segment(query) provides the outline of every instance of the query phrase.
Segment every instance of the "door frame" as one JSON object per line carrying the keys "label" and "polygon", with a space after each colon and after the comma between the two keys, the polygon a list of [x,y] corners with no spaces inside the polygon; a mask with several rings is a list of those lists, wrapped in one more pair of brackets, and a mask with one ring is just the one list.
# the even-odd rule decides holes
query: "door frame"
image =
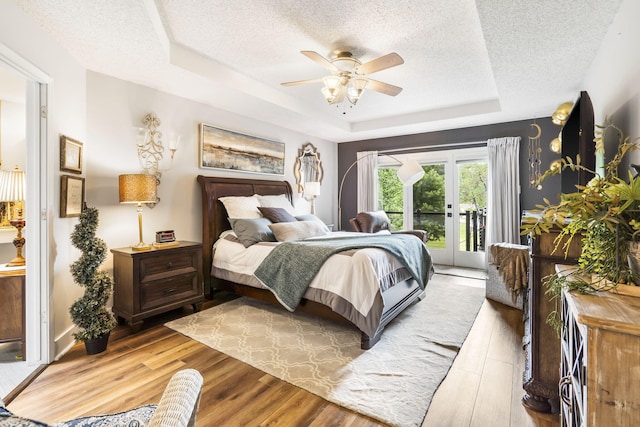
{"label": "door frame", "polygon": [[25,217],[27,225],[24,230],[25,239],[29,243],[24,247],[27,261],[26,275],[26,360],[28,365],[49,364],[53,359],[53,348],[51,341],[53,330],[51,287],[50,234],[50,214],[49,203],[50,185],[48,177],[52,162],[48,147],[48,107],[50,103],[53,79],[33,64],[4,45],[0,43],[0,63],[26,80],[25,109],[26,121],[26,201]]}

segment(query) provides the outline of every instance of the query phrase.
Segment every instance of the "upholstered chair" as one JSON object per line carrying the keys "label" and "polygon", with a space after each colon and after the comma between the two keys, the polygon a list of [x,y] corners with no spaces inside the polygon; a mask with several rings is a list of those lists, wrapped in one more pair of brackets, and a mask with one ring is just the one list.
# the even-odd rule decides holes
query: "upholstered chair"
{"label": "upholstered chair", "polygon": [[358,232],[375,233],[385,230],[389,230],[393,233],[401,233],[414,235],[426,243],[428,239],[428,233],[423,230],[415,230],[393,231],[390,230],[390,221],[387,215],[384,211],[380,210],[380,211],[359,212],[355,217],[350,219],[352,231]]}

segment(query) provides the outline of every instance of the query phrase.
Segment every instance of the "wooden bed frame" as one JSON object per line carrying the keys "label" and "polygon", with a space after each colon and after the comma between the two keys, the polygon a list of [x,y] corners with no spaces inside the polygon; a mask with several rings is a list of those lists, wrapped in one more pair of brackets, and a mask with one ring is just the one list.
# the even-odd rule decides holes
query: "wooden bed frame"
{"label": "wooden bed frame", "polygon": [[[211,276],[212,258],[212,246],[222,232],[231,229],[227,216],[226,210],[218,198],[228,196],[275,195],[285,194],[289,200],[293,200],[292,189],[288,181],[211,177],[200,175],[196,178],[201,187],[202,197],[202,233],[203,255],[203,273],[205,284],[205,291],[210,298],[215,290],[225,290],[243,296],[247,296],[283,307],[269,290],[256,288],[216,278]],[[373,337],[362,333],[361,349],[369,349],[379,340],[383,329],[387,324],[406,308],[422,297],[424,293],[413,278],[392,287],[383,293],[383,298],[385,305],[379,328]],[[340,315],[334,312],[328,307],[316,302],[303,299],[296,311],[303,312],[351,325],[353,324]]]}

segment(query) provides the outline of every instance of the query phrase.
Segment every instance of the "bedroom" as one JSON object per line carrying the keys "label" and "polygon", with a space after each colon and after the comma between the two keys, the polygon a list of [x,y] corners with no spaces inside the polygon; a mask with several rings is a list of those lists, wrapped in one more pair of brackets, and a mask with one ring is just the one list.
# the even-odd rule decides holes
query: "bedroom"
{"label": "bedroom", "polygon": [[[88,201],[101,209],[100,235],[110,236],[107,242],[110,248],[127,246],[135,239],[137,230],[134,208],[118,205],[116,177],[120,173],[140,170],[130,130],[144,114],[153,111],[164,121],[161,128],[180,132],[191,144],[184,143],[176,155],[173,169],[165,173],[160,188],[162,201],[158,207],[144,212],[145,228],[148,232],[174,228],[179,239],[198,240],[199,225],[179,221],[186,213],[177,206],[192,206],[199,196],[193,179],[200,171],[196,164],[197,123],[214,123],[253,134],[268,136],[286,143],[286,157],[292,159],[300,145],[307,141],[313,142],[322,154],[325,165],[332,165],[333,171],[327,175],[317,207],[319,216],[329,222],[336,223],[338,179],[355,154],[342,153],[342,150],[353,150],[349,144],[338,144],[262,122],[249,121],[243,115],[195,102],[151,88],[86,70],[43,31],[36,23],[12,2],[3,2],[2,7],[1,42],[54,77],[53,94],[55,113],[52,119],[51,140],[56,141],[59,133],[65,133],[85,143],[85,164]],[[51,336],[54,342],[49,352],[51,358],[61,354],[72,343],[70,322],[66,308],[81,294],[70,278],[67,266],[79,256],[67,241],[76,220],[58,217],[59,180],[57,167],[51,169],[47,192],[54,212],[51,216],[53,224],[50,254],[52,278],[52,311]],[[636,67],[630,52],[618,54],[611,49],[610,54],[630,63],[617,69],[606,69],[611,60],[601,55],[589,68],[589,75],[580,87],[571,88],[568,98],[575,98],[580,89],[587,89],[594,98],[599,117],[611,111],[618,100],[614,99],[618,90],[614,85],[636,81]],[[467,138],[464,130],[444,131],[427,134],[423,137],[442,140]],[[488,133],[500,135],[509,125],[505,124],[484,128]],[[54,141],[49,153],[52,164],[57,166],[58,146]],[[423,138],[406,136],[401,138],[403,145],[425,145],[411,140]],[[291,165],[287,165],[285,178],[293,182]],[[302,62],[307,60],[294,51],[290,59]],[[34,214],[30,223],[36,223],[38,216]],[[632,2],[624,2],[625,7],[632,8]],[[544,111],[540,116],[548,116],[552,111]],[[627,32],[623,36],[635,39]],[[38,259],[38,253],[29,258]],[[637,16],[630,12],[625,16]],[[352,195],[355,189],[347,189]]]}

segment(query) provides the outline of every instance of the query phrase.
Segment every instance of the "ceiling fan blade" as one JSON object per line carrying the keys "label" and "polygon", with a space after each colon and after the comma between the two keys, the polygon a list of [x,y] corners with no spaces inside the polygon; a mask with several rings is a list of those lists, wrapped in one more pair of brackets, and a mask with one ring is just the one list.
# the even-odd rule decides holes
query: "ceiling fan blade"
{"label": "ceiling fan blade", "polygon": [[393,52],[391,53],[370,61],[364,64],[360,65],[355,68],[355,74],[365,75],[400,65],[404,63],[404,61],[397,53]]}
{"label": "ceiling fan blade", "polygon": [[332,63],[327,59],[321,55],[314,51],[301,51],[301,53],[322,66],[328,70],[338,73],[340,70]]}
{"label": "ceiling fan blade", "polygon": [[322,82],[323,78],[318,78],[314,79],[311,79],[295,81],[281,83],[282,86],[292,86],[305,84],[318,82]]}
{"label": "ceiling fan blade", "polygon": [[391,96],[395,96],[399,94],[402,90],[402,88],[397,86],[371,79],[367,79],[368,81],[366,88],[381,93]]}

